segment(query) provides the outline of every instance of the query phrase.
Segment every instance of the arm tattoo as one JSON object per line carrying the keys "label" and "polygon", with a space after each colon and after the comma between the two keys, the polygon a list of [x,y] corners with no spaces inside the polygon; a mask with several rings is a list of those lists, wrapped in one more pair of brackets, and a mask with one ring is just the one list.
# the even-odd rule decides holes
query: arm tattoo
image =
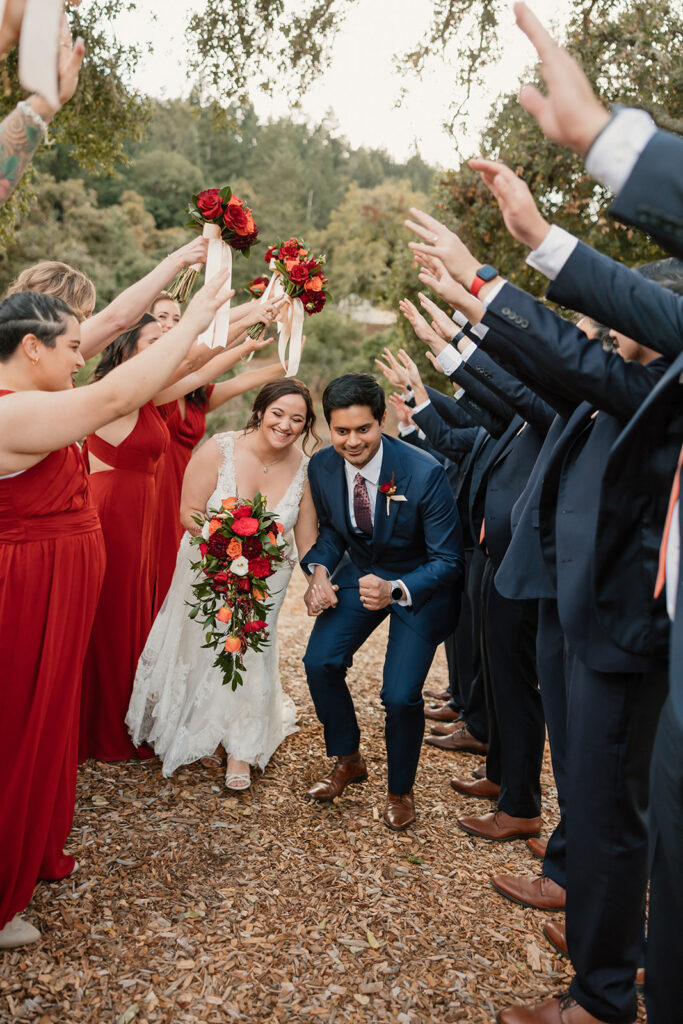
{"label": "arm tattoo", "polygon": [[4,203],[20,179],[33,156],[42,138],[41,131],[22,110],[15,108],[0,124],[0,204]]}

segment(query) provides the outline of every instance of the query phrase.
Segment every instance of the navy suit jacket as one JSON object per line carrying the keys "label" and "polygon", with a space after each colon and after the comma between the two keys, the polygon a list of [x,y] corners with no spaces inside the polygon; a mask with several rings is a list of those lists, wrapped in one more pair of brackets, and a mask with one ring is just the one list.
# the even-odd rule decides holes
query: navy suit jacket
{"label": "navy suit jacket", "polygon": [[319,520],[319,537],[300,564],[307,573],[311,564],[323,564],[339,587],[357,587],[360,576],[372,574],[388,580],[401,579],[410,592],[412,603],[408,608],[393,603],[389,610],[430,642],[438,643],[451,633],[457,620],[464,568],[462,535],[456,506],[443,469],[430,455],[387,435],[383,435],[383,455],[380,483],[394,481],[398,494],[407,497],[405,502],[390,501],[387,515],[386,497],[378,491],[372,537],[368,539],[352,529],[348,509],[348,492],[343,458],[330,446],[314,454],[308,466],[308,477]]}
{"label": "navy suit jacket", "polygon": [[458,400],[451,396],[446,395],[430,387],[426,387],[427,394],[439,415],[450,425],[461,428],[470,427],[483,427],[494,437],[501,437],[509,422],[509,415],[502,416],[479,403],[471,397],[464,395]]}
{"label": "navy suit jacket", "polygon": [[504,369],[485,352],[478,348],[462,365],[463,372],[483,383],[490,391],[500,397],[526,421],[543,433],[547,432],[556,415],[555,409],[512,374]]}
{"label": "navy suit jacket", "polygon": [[610,207],[610,213],[617,219],[641,229],[649,234],[676,256],[683,257],[683,178],[680,172],[683,161],[683,138],[660,130],[651,139],[641,154],[625,185]]}

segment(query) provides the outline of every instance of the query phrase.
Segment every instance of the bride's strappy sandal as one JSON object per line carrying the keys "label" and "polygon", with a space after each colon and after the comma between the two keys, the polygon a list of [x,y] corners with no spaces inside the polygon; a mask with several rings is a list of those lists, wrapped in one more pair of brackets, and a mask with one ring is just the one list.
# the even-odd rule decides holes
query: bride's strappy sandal
{"label": "bride's strappy sandal", "polygon": [[[240,773],[226,772],[226,788],[236,791],[242,791],[248,789],[251,783],[251,774],[249,766],[247,773]],[[228,761],[228,766],[231,759],[229,756]]]}

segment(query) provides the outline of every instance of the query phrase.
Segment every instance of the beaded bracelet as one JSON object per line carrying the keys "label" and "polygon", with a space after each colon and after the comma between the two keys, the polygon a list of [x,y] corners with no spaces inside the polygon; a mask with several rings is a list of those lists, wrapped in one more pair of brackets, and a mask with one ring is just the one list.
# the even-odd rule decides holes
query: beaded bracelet
{"label": "beaded bracelet", "polygon": [[16,109],[20,111],[39,128],[40,128],[45,138],[47,138],[48,132],[48,125],[39,114],[35,111],[27,100],[22,100],[17,105]]}

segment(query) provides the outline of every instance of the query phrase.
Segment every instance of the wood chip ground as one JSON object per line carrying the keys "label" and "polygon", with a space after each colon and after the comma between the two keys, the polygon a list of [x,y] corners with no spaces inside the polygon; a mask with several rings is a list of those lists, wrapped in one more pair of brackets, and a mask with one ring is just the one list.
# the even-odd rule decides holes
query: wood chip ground
{"label": "wood chip ground", "polygon": [[[468,776],[481,759],[424,748],[416,789],[418,823],[406,834],[392,834],[380,821],[386,785],[382,709],[378,698],[387,630],[378,631],[359,652],[350,676],[370,771],[368,783],[351,788],[337,804],[316,805],[303,798],[306,787],[327,770],[321,731],[309,698],[301,663],[311,624],[301,604],[302,582],[296,575],[281,614],[281,667],[284,685],[299,707],[301,731],[286,741],[246,795],[227,795],[220,770],[193,765],[164,780],[156,761],[111,765],[90,762],[80,770],[75,823],[68,845],[80,866],[65,882],[39,885],[26,916],[44,933],[41,944],[0,955],[0,1021],[107,1024],[178,1024],[242,1022],[324,1024],[443,1024],[492,1021],[497,1010],[512,1003],[543,1000],[567,988],[571,968],[545,942],[541,926],[558,915],[523,909],[499,896],[488,882],[492,872],[537,873],[541,868],[522,842],[491,844],[469,837],[454,823],[457,815],[488,812],[491,804],[457,795],[448,785],[452,775]],[[547,753],[544,768],[544,834],[555,822],[555,793]],[[440,649],[428,684],[441,689],[447,682],[445,659]]]}

